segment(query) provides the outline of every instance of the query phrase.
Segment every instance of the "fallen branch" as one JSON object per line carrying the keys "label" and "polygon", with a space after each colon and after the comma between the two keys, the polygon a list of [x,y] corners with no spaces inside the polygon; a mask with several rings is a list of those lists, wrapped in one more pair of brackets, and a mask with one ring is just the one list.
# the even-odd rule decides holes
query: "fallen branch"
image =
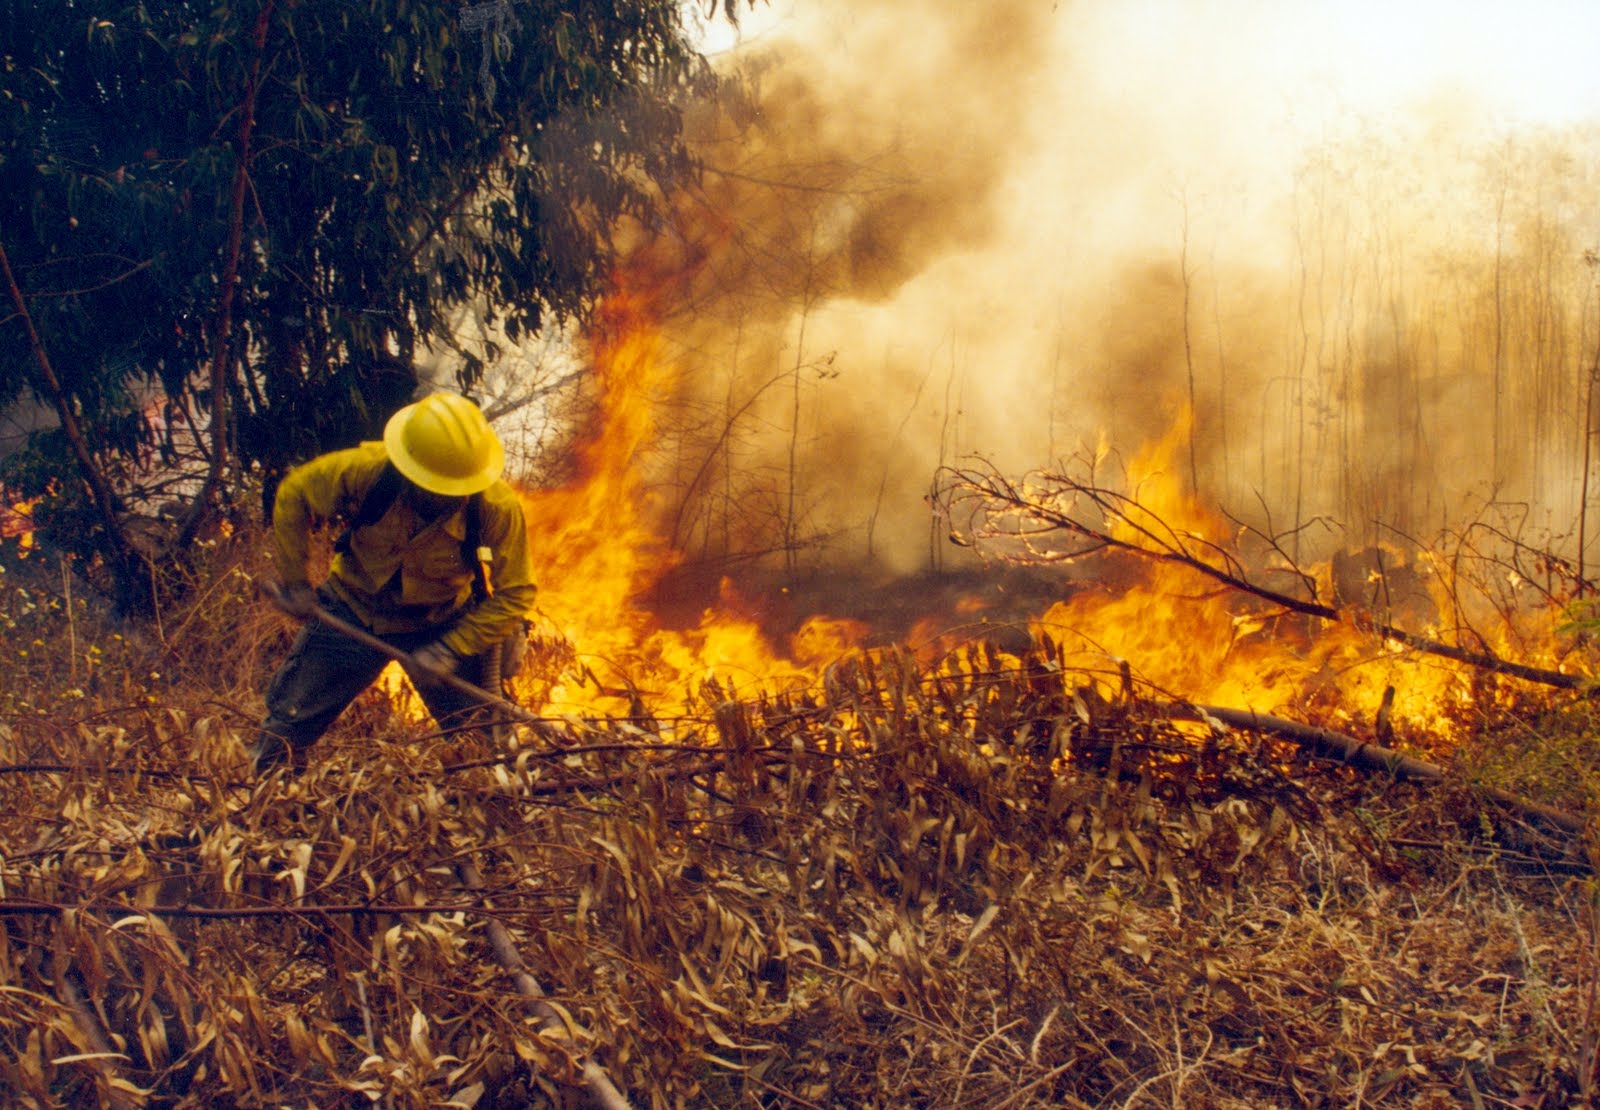
{"label": "fallen branch", "polygon": [[[563,1014],[549,1003],[541,986],[526,969],[510,933],[500,921],[490,917],[485,924],[494,958],[511,978],[519,994],[529,1002],[529,1008],[539,1021],[538,1030],[542,1035],[565,1036],[568,1026]],[[630,1104],[601,1067],[590,1058],[586,1058],[581,1069],[584,1085],[595,1102],[605,1110],[629,1110]],[[464,858],[456,863],[457,874],[463,886],[474,893],[485,893],[481,875],[470,859]]]}
{"label": "fallen branch", "polygon": [[98,913],[119,918],[148,916],[177,919],[224,920],[291,918],[356,917],[390,915],[462,914],[486,917],[504,917],[546,912],[532,909],[496,909],[477,903],[406,904],[394,903],[352,903],[248,906],[244,907],[206,907],[191,905],[135,905],[106,901],[69,904],[19,898],[0,899],[0,917],[60,916],[73,911]]}
{"label": "fallen branch", "polygon": [[[145,778],[189,784],[213,784],[232,789],[249,789],[256,785],[257,780],[224,778],[196,771],[142,765],[120,766],[101,763],[70,763],[52,761],[0,764],[0,775],[43,774],[78,774],[123,778]],[[513,754],[442,764],[435,773],[446,775],[476,769],[515,765],[525,757],[542,760],[579,755],[614,753],[647,752],[675,755],[694,755],[725,750],[717,746],[682,745],[661,741],[656,743],[638,742],[587,745],[544,751],[519,750]],[[757,747],[756,752],[790,752],[788,746]],[[415,773],[433,776],[434,771]],[[544,718],[552,723],[559,718]]]}
{"label": "fallen branch", "polygon": [[[1315,755],[1368,771],[1389,774],[1401,779],[1437,783],[1446,780],[1446,772],[1440,767],[1348,735],[1257,712],[1224,707],[1195,705],[1170,707],[1171,715],[1185,719],[1216,721],[1233,728],[1267,734],[1290,740]],[[1482,795],[1523,815],[1550,824],[1569,834],[1582,835],[1588,824],[1587,816],[1538,803],[1495,787],[1478,787]]]}

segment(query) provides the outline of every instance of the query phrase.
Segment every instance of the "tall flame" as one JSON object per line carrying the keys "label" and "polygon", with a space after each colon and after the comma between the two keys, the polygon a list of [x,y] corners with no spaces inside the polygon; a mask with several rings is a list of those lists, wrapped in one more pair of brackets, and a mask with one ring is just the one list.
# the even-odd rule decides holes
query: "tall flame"
{"label": "tall flame", "polygon": [[[1364,1],[1309,8],[1236,4],[1229,21],[1197,14],[1152,36],[1147,3],[975,6],[950,0],[906,21],[902,4],[852,4],[847,37],[827,4],[771,6],[784,29],[746,51],[748,82],[685,116],[709,170],[648,227],[619,230],[641,240],[589,340],[598,417],[564,486],[526,495],[555,664],[536,699],[556,711],[614,710],[632,700],[692,697],[708,675],[753,686],[806,675],[824,655],[864,642],[859,625],[816,623],[800,639],[769,642],[734,595],[683,621],[650,610],[682,560],[639,455],[670,443],[730,476],[713,497],[706,482],[671,509],[686,521],[807,521],[874,565],[907,573],[934,564],[923,501],[929,473],[971,450],[1014,472],[1100,433],[1120,445],[1154,440],[1132,492],[1165,525],[1229,548],[1235,525],[1206,510],[1190,486],[1289,520],[1334,516],[1351,524],[1349,543],[1372,546],[1390,532],[1432,536],[1482,496],[1549,506],[1557,522],[1580,515],[1589,468],[1585,427],[1569,405],[1594,346],[1592,127],[1583,66],[1548,66],[1548,46],[1573,43],[1570,4],[1513,20],[1485,11],[1459,19],[1448,51],[1412,51],[1424,66],[1389,64],[1431,31],[1427,19],[1395,20]],[[1187,568],[1147,562],[1113,566],[1026,614],[1096,667],[1112,656],[1177,695],[1279,711],[1314,707],[1369,720],[1392,685],[1396,715],[1426,722],[1485,689],[1478,675],[1343,624],[1270,615]],[[1405,568],[1421,596],[1404,627],[1452,643],[1463,588],[1415,556]],[[663,397],[739,419],[739,432],[708,445],[696,429],[657,427]],[[915,640],[940,645],[974,618],[950,610],[917,625]],[[1147,399],[1171,389],[1197,409],[1193,431]],[[707,557],[760,551],[766,539],[713,542],[702,528]],[[1549,124],[1501,130],[1496,120],[1519,105]],[[1508,655],[1486,622],[1475,620],[1469,645]],[[694,347],[703,363],[680,379],[668,353]],[[1568,111],[1532,113],[1535,85]],[[783,505],[764,479],[782,470]],[[1223,51],[1230,80],[1214,81]]]}
{"label": "tall flame", "polygon": [[[863,646],[872,631],[863,621],[815,615],[779,644],[769,637],[731,581],[694,619],[671,621],[652,606],[682,556],[664,537],[668,506],[647,482],[642,461],[658,443],[657,417],[680,383],[658,315],[687,276],[677,273],[647,281],[620,277],[588,337],[596,418],[575,447],[571,479],[557,487],[523,492],[542,595],[539,608],[556,651],[523,694],[557,714],[647,714],[659,720],[691,711],[697,701],[810,684],[827,664]],[[1124,660],[1133,675],[1177,698],[1366,727],[1381,710],[1393,720],[1447,735],[1463,709],[1496,687],[1473,668],[1387,642],[1363,624],[1285,615],[1176,561],[1110,559],[1091,582],[1063,589],[1067,598],[1032,610],[1032,632],[1067,648],[1086,672],[1114,672]],[[1133,460],[1127,474],[1134,507],[1111,525],[1115,539],[1140,547],[1140,529],[1169,530],[1205,551],[1232,550],[1238,527],[1193,496],[1182,479],[1192,432],[1187,410]],[[1460,593],[1424,557],[1400,568],[1413,586],[1412,607],[1400,623],[1419,636],[1448,641],[1443,615],[1459,613]],[[927,614],[911,638],[936,652],[954,642],[944,631],[971,624],[978,603],[970,599]],[[1499,610],[1473,627],[1486,651],[1507,653],[1514,631]],[[1321,599],[1335,596],[1334,570],[1325,565],[1313,569]],[[1547,606],[1531,642],[1555,643]]]}
{"label": "tall flame", "polygon": [[557,713],[648,711],[668,715],[694,700],[711,681],[721,690],[767,690],[809,679],[821,665],[857,646],[866,630],[859,622],[816,616],[804,622],[783,651],[771,644],[757,623],[734,612],[733,605],[707,607],[692,627],[666,628],[644,599],[682,559],[661,534],[661,503],[646,486],[639,463],[656,429],[656,405],[670,393],[676,371],[653,319],[654,298],[624,283],[604,304],[590,338],[597,417],[588,435],[576,444],[573,477],[562,486],[523,493],[541,594],[540,613],[575,654],[560,678],[540,692],[547,711]]}

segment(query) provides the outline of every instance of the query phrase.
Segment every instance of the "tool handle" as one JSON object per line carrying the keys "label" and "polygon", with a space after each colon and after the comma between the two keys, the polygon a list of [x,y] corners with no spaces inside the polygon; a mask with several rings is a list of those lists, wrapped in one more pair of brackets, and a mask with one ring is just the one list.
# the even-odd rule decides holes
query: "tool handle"
{"label": "tool handle", "polygon": [[[460,692],[507,715],[511,719],[534,727],[543,734],[548,734],[548,723],[511,702],[468,681],[455,673],[428,666],[416,660],[414,656],[397,648],[357,626],[329,612],[319,605],[311,610],[311,617],[358,643],[382,654],[415,672],[426,674]],[[281,586],[275,582],[262,581],[258,583],[262,593],[278,607],[291,615],[295,615],[289,607]]]}

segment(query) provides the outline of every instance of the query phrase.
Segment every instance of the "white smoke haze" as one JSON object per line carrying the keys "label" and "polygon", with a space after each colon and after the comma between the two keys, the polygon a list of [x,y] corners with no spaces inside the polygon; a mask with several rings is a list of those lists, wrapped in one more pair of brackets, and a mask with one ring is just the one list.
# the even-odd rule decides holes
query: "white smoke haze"
{"label": "white smoke haze", "polygon": [[1128,457],[1168,430],[1192,401],[1199,496],[1249,517],[1264,502],[1279,525],[1326,513],[1366,543],[1390,527],[1426,539],[1492,500],[1530,506],[1527,523],[1571,543],[1583,482],[1589,381],[1596,359],[1600,222],[1600,4],[1407,3],[958,0],[776,0],[754,11],[715,62],[748,82],[749,96],[698,122],[712,171],[648,245],[655,269],[683,275],[664,325],[684,384],[667,408],[658,482],[684,502],[674,537],[692,559],[828,536],[814,551],[913,571],[943,559],[926,500],[936,468],[976,454],[1017,472],[1102,446]]}

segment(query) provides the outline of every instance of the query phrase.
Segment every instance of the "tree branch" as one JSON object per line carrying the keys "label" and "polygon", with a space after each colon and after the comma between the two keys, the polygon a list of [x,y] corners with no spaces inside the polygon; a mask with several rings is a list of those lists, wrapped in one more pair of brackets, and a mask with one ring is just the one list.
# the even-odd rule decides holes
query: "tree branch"
{"label": "tree branch", "polygon": [[72,407],[61,385],[35,326],[25,298],[14,275],[4,243],[0,237],[0,272],[3,276],[10,296],[25,327],[31,349],[47,393],[57,413],[62,428],[111,541],[120,554],[127,554],[131,549],[116,513],[114,498],[102,472],[94,459]]}
{"label": "tree branch", "polygon": [[[1386,623],[1362,621],[1343,608],[1279,592],[1249,579],[1239,559],[1221,546],[1173,528],[1136,499],[1060,476],[1050,477],[1057,487],[1048,503],[996,473],[953,470],[946,474],[951,485],[941,493],[947,517],[956,502],[967,502],[977,523],[969,536],[952,531],[952,540],[969,545],[999,536],[1021,541],[1028,553],[1006,561],[1039,563],[1064,562],[1098,550],[1114,550],[1190,569],[1240,593],[1248,594],[1282,609],[1327,622],[1358,626],[1414,649],[1484,670],[1555,688],[1586,692],[1597,686],[1594,678],[1535,667],[1438,641]],[[1041,553],[1035,545],[1038,537],[1065,531],[1084,545],[1068,554]],[[1104,525],[1088,522],[1076,507],[1080,500],[1108,520],[1120,520],[1148,544],[1121,538]],[[989,522],[994,515],[1010,516],[1019,523],[1008,532]],[[1188,543],[1199,543],[1222,562],[1220,567],[1197,555]],[[1305,581],[1308,577],[1296,567],[1292,568]]]}

